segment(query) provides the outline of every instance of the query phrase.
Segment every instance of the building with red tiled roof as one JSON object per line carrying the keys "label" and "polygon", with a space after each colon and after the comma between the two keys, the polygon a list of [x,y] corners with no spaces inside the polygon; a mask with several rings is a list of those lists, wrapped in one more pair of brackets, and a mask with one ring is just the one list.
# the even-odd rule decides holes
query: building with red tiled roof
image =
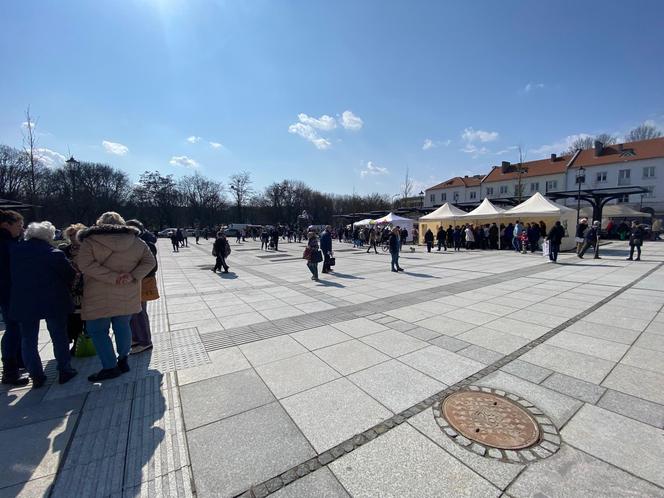
{"label": "building with red tiled roof", "polygon": [[521,164],[504,161],[500,166],[493,166],[487,175],[477,175],[470,177],[455,177],[425,190],[425,206],[434,207],[446,203],[479,203],[485,197],[494,199],[507,198],[518,200],[527,198],[535,192],[545,193],[573,190],[577,188],[576,178],[579,168],[583,166],[585,181],[581,188],[612,188],[626,186],[640,186],[649,189],[648,194],[627,196],[617,201],[631,204],[638,209],[644,208],[654,213],[664,213],[664,137],[647,140],[606,146],[598,142],[593,149],[579,150],[574,154],[557,155],[553,153],[549,158],[525,162]]}

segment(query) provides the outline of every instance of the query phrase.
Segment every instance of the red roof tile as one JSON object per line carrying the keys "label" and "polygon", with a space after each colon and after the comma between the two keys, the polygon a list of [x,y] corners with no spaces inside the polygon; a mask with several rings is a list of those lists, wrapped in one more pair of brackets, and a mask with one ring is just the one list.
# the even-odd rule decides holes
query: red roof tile
{"label": "red roof tile", "polygon": [[471,187],[480,186],[481,182],[484,177],[483,175],[477,175],[473,176],[466,176],[462,177],[458,176],[436,185],[432,187],[427,188],[426,190],[440,189],[444,188],[461,187]]}
{"label": "red roof tile", "polygon": [[[554,161],[547,159],[532,161],[522,163],[522,171],[521,178],[530,178],[540,176],[564,173],[572,156],[567,155],[565,156],[560,156]],[[511,165],[511,170],[503,174],[501,166],[495,166],[489,174],[484,178],[484,183],[491,182],[497,182],[518,179],[519,175],[517,171],[518,163]]]}
{"label": "red roof tile", "polygon": [[605,146],[600,156],[596,157],[594,148],[581,151],[571,168],[577,168],[581,166],[586,167],[616,163],[627,162],[653,158],[664,157],[664,137],[660,138]]}

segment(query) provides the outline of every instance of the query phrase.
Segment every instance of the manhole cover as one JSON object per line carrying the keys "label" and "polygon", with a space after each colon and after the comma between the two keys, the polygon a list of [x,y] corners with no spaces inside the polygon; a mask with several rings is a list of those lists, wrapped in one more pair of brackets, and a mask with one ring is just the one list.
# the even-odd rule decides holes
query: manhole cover
{"label": "manhole cover", "polygon": [[490,393],[470,391],[456,392],[445,399],[443,405],[443,414],[453,428],[468,438],[488,446],[504,449],[521,449],[532,445],[538,441],[540,432],[535,420],[527,411],[506,398]]}
{"label": "manhole cover", "polygon": [[528,463],[550,456],[558,451],[561,441],[558,431],[550,419],[530,402],[514,394],[486,387],[470,386],[463,390],[453,393],[433,406],[434,416],[438,424],[445,434],[458,444],[480,455],[514,463]]}

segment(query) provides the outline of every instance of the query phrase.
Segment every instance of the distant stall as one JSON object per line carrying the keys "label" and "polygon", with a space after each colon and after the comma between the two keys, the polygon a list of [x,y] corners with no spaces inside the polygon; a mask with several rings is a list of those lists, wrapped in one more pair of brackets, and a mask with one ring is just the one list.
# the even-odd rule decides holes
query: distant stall
{"label": "distant stall", "polygon": [[506,210],[496,206],[487,199],[486,197],[479,206],[462,217],[464,223],[471,223],[475,225],[483,225],[489,223],[499,223],[503,214]]}
{"label": "distant stall", "polygon": [[523,224],[528,223],[538,223],[543,220],[547,227],[547,231],[554,225],[556,221],[560,221],[565,231],[565,236],[562,241],[561,246],[562,251],[572,249],[575,245],[574,238],[574,234],[576,222],[576,211],[560,204],[554,202],[548,199],[538,192],[535,192],[530,198],[518,205],[508,210],[501,213],[500,217],[506,221],[514,222],[519,221]]}
{"label": "distant stall", "polygon": [[434,233],[437,231],[438,226],[443,226],[444,223],[453,224],[458,220],[463,220],[463,218],[467,213],[460,209],[449,203],[445,203],[430,214],[423,216],[419,218],[419,243],[424,244],[424,235],[427,229],[431,229]]}
{"label": "distant stall", "polygon": [[405,218],[394,214],[391,212],[386,215],[373,221],[374,221],[375,225],[380,226],[389,225],[393,227],[399,226],[402,229],[408,229],[408,234],[407,241],[413,241],[413,230],[414,220],[409,218]]}

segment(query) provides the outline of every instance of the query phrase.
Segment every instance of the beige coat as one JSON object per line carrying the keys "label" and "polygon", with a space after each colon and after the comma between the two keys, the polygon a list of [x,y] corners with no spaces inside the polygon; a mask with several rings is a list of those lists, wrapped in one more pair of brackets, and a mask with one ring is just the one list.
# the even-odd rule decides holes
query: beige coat
{"label": "beige coat", "polygon": [[[84,277],[84,283],[81,314],[82,320],[86,320],[136,314],[141,310],[141,280],[155,267],[155,259],[148,247],[138,236],[139,232],[136,228],[120,225],[96,225],[77,233],[81,244],[76,262]],[[123,272],[133,275],[133,282],[126,284],[116,284],[116,280]]]}

